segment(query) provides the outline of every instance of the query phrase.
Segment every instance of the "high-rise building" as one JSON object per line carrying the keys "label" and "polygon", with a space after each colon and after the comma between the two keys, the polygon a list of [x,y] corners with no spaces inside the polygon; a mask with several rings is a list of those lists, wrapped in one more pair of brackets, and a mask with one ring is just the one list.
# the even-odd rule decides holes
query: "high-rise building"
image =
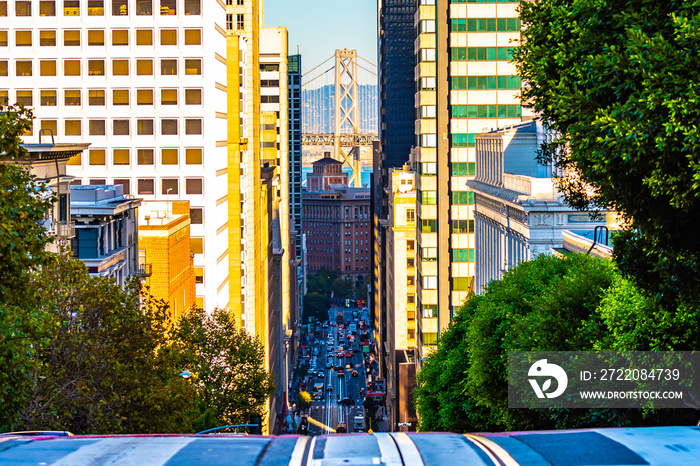
{"label": "high-rise building", "polygon": [[485,0],[478,3],[472,0],[419,0],[416,27],[416,140],[418,148],[417,159],[417,245],[420,259],[417,264],[417,303],[421,318],[421,332],[417,336],[417,348],[436,344],[438,332],[445,331],[453,315],[474,288],[474,197],[466,183],[475,176],[475,135],[495,127],[503,127],[521,122],[520,90],[521,84],[511,57],[511,46],[519,39],[520,27],[517,10],[518,2],[513,0]]}
{"label": "high-rise building", "polygon": [[226,198],[226,65],[225,12],[220,3],[197,0],[154,0],[25,1],[17,0],[0,19],[0,97],[32,107],[36,118],[33,131],[23,137],[26,142],[39,142],[39,132],[52,133],[56,141],[90,143],[90,150],[69,160],[68,174],[75,177],[74,184],[93,185],[120,184],[124,192],[148,200],[188,200],[191,207],[191,235],[202,242],[201,253],[195,254],[194,263],[197,276],[196,293],[198,303],[207,309],[228,306],[228,270],[219,259],[227,254],[226,215],[219,215],[221,200]]}
{"label": "high-rise building", "polygon": [[289,211],[296,235],[294,245],[297,259],[301,257],[301,233],[302,229],[301,218],[302,152],[301,140],[302,130],[301,101],[301,55],[289,55],[287,69],[288,93],[288,133],[289,169]]}

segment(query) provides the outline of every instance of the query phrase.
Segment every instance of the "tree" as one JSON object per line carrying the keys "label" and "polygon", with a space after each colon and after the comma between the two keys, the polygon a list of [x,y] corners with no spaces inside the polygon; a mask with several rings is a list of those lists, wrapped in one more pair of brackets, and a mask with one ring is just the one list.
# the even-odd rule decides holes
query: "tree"
{"label": "tree", "polygon": [[655,301],[644,297],[631,281],[624,279],[610,261],[578,254],[572,254],[564,258],[541,255],[508,271],[501,281],[491,282],[482,295],[473,297],[464,304],[439,340],[437,351],[431,355],[417,375],[417,386],[414,395],[422,430],[465,432],[469,431],[518,430],[684,423],[694,421],[693,411],[600,409],[508,409],[507,351],[564,351],[669,349],[682,340],[690,342],[688,349],[694,348],[699,336],[697,324],[679,320],[669,312],[659,320]]}
{"label": "tree", "polygon": [[354,297],[354,287],[352,281],[341,277],[336,277],[332,284],[333,294],[336,299],[342,299],[350,297]]}
{"label": "tree", "polygon": [[30,175],[11,161],[27,157],[27,151],[20,146],[20,136],[31,128],[33,115],[31,111],[22,107],[3,105],[0,111],[0,259],[0,341],[0,407],[0,431],[12,429],[17,424],[22,407],[31,396],[31,377],[35,369],[36,352],[43,345],[48,316],[37,301],[34,289],[30,285],[32,277],[42,265],[46,256],[45,247],[51,240],[39,223],[50,207],[52,200],[45,188],[38,185]]}
{"label": "tree", "polygon": [[329,316],[328,312],[331,307],[331,302],[325,295],[312,293],[309,293],[303,296],[303,313],[304,323],[308,323],[309,317],[316,318],[320,321],[324,321],[328,320]]}
{"label": "tree", "polygon": [[310,273],[307,279],[307,287],[308,293],[317,293],[329,296],[333,290],[333,282],[338,278],[338,274],[324,269],[322,269],[314,273]]}
{"label": "tree", "polygon": [[173,332],[173,341],[171,348],[182,369],[192,372],[190,379],[195,391],[195,405],[190,415],[195,432],[219,426],[249,423],[253,418],[264,414],[266,402],[275,389],[271,375],[265,370],[264,353],[263,346],[259,339],[236,327],[234,317],[229,311],[217,309],[210,314],[201,309],[193,308],[184,314],[177,323]]}
{"label": "tree", "polygon": [[532,107],[561,136],[543,150],[543,159],[552,158],[559,167],[569,170],[569,176],[558,181],[570,204],[583,209],[592,203],[620,211],[632,227],[615,240],[615,258],[621,270],[654,296],[666,310],[675,310],[681,303],[696,308],[700,295],[700,243],[695,239],[696,219],[700,211],[697,181],[700,177],[700,128],[697,124],[700,107],[696,79],[700,66],[697,55],[699,4],[680,0],[650,2],[645,0],[594,2],[586,0],[542,0],[521,3],[521,16],[524,26],[521,45],[514,54],[519,73],[527,84],[523,92],[523,101]]}
{"label": "tree", "polygon": [[310,408],[312,400],[310,393],[306,391],[302,391],[297,394],[295,402],[298,411],[304,411]]}
{"label": "tree", "polygon": [[37,353],[37,368],[32,379],[33,397],[23,408],[22,427],[26,429],[68,430],[77,434],[192,432],[192,426],[186,414],[194,400],[193,389],[179,374],[181,370],[167,349],[168,307],[165,302],[155,299],[143,290],[138,279],[131,279],[123,289],[112,279],[90,276],[83,262],[63,254],[49,256],[41,273],[34,277],[33,285],[51,319],[51,329],[46,342]]}

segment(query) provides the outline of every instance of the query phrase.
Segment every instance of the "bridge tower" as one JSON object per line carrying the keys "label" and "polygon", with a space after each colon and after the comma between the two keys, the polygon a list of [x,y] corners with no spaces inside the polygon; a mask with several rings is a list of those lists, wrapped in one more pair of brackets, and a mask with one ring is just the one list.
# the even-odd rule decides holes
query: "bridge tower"
{"label": "bridge tower", "polygon": [[[361,164],[359,147],[356,143],[355,135],[359,134],[358,113],[358,106],[359,98],[357,86],[357,51],[344,49],[335,51],[335,81],[334,104],[334,155],[336,160],[341,160],[352,169],[352,174],[348,183],[355,187],[361,187]],[[350,139],[340,135],[351,135]]]}

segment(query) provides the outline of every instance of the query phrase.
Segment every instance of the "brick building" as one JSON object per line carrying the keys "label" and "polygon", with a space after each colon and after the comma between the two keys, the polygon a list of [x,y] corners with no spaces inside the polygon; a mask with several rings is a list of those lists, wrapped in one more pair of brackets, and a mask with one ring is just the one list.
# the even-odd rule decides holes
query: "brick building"
{"label": "brick building", "polygon": [[343,163],[330,157],[330,152],[325,152],[324,157],[313,163],[313,172],[307,175],[307,191],[311,192],[324,191],[329,191],[332,184],[348,186],[348,175],[342,171]]}
{"label": "brick building", "polygon": [[308,192],[302,193],[302,220],[303,230],[306,235],[308,271],[314,271],[325,269],[355,279],[360,275],[364,276],[370,273],[370,188],[355,188],[339,185],[331,185],[327,191]]}
{"label": "brick building", "polygon": [[178,318],[195,303],[196,298],[195,291],[196,281],[202,274],[196,273],[193,264],[194,254],[200,254],[203,249],[202,238],[190,238],[190,206],[188,201],[145,201],[139,210],[139,226],[138,237],[140,250],[145,253],[145,262],[151,266],[151,274],[146,280],[152,294],[157,298],[163,299],[169,303],[173,318]]}

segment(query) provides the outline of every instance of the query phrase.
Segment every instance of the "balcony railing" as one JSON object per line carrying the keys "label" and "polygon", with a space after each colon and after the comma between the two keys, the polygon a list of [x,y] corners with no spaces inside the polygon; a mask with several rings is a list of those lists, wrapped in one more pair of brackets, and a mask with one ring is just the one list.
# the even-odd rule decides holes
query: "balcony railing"
{"label": "balcony railing", "polygon": [[75,238],[75,222],[71,221],[60,221],[55,223],[55,235],[59,238],[64,239]]}
{"label": "balcony railing", "polygon": [[145,264],[138,264],[135,268],[132,273],[133,276],[144,278],[150,277],[152,274],[152,264],[147,264],[143,263]]}

